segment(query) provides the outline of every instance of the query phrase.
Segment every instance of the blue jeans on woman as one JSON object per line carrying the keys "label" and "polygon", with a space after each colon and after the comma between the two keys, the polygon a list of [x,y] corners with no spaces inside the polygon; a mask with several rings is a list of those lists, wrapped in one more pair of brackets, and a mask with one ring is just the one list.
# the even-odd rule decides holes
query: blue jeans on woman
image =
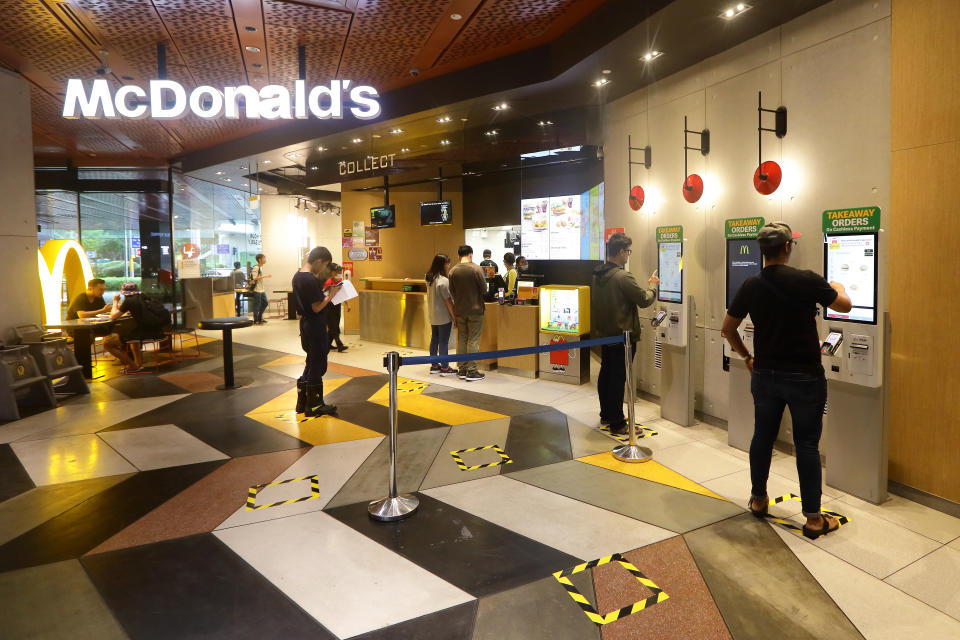
{"label": "blue jeans on woman", "polygon": [[266,292],[255,292],[254,305],[254,322],[263,322],[263,315],[268,306],[268,301]]}
{"label": "blue jeans on woman", "polygon": [[[430,356],[444,356],[448,355],[449,340],[452,328],[452,322],[440,325],[431,325],[432,330],[430,348]],[[449,362],[443,362],[439,365],[443,368],[448,368]]]}
{"label": "blue jeans on woman", "polygon": [[792,420],[796,460],[804,517],[814,517],[820,514],[822,486],[820,458],[818,446],[822,431],[824,410],[827,398],[827,384],[824,374],[804,373],[755,369],[750,383],[755,405],[755,429],[749,452],[753,499],[767,499],[767,483],[774,444],[779,431],[784,408],[789,406]]}

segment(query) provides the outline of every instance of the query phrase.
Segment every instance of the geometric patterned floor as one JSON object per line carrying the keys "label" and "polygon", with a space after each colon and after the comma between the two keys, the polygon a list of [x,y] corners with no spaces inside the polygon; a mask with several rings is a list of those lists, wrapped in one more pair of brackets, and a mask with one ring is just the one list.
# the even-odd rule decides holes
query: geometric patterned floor
{"label": "geometric patterned floor", "polygon": [[[444,380],[401,379],[399,398],[398,483],[402,492],[415,492],[421,504],[415,516],[397,523],[376,523],[367,516],[367,503],[386,493],[388,416],[385,374],[331,362],[325,398],[339,407],[338,416],[306,419],[292,410],[302,357],[243,345],[233,347],[238,375],[250,384],[234,391],[212,391],[221,376],[219,342],[206,342],[201,358],[179,363],[159,376],[105,376],[90,396],[64,400],[60,408],[0,426],[0,631],[2,638],[286,638],[443,639],[816,638],[865,637],[800,559],[814,545],[783,528],[755,519],[668,454],[644,464],[620,464],[610,456],[611,438],[554,406],[467,391]],[[795,518],[800,508],[788,501],[770,510],[782,518]],[[663,438],[670,438],[666,423],[651,423]],[[939,628],[947,634],[959,629],[947,618]],[[250,487],[258,487],[253,510],[247,504]]]}

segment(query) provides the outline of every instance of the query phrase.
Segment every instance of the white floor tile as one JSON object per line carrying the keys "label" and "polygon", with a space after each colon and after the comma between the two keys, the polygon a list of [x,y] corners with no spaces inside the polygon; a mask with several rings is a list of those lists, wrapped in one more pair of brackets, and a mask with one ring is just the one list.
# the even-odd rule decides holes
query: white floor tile
{"label": "white floor tile", "polygon": [[960,551],[960,537],[958,537],[958,538],[954,540],[948,545],[949,547],[957,550]]}
{"label": "white floor tile", "polygon": [[881,505],[876,505],[846,494],[839,499],[872,514],[943,543],[948,543],[960,537],[960,519],[917,503],[896,495],[890,494],[889,499]]}
{"label": "white floor tile", "polygon": [[818,548],[816,542],[812,543],[790,532],[775,528],[778,534],[854,624],[867,640],[903,640],[907,638],[924,638],[929,640],[953,638],[960,638],[960,622],[951,618],[897,589]]}
{"label": "white floor tile", "polygon": [[88,434],[45,440],[17,442],[10,445],[34,483],[39,486],[128,473],[134,473],[138,470],[96,435]]}
{"label": "white floor tile", "polygon": [[[751,494],[751,484],[750,470],[746,469],[702,483],[705,487],[726,498],[735,504],[746,507],[747,503]],[[789,494],[800,495],[799,486],[795,482],[775,474],[769,474],[767,485],[767,494],[771,499]],[[784,500],[783,502],[768,508],[770,514],[783,518],[792,518],[802,512],[801,502],[794,500]]]}
{"label": "white floor tile", "polygon": [[[799,475],[797,470],[795,457],[777,450],[774,450],[770,471],[795,482],[799,482]],[[826,473],[824,469],[821,476],[822,478],[822,495],[832,498],[838,498],[847,494],[840,490],[826,485]]]}
{"label": "white floor tile", "polygon": [[535,540],[585,560],[591,560],[613,553],[631,550],[674,536],[672,532],[502,476],[496,476],[474,481],[430,489],[425,492],[435,498]]}
{"label": "white floor tile", "polygon": [[656,454],[656,461],[696,482],[700,483],[746,469],[748,465],[743,461],[700,442],[691,442],[659,450]]}
{"label": "white floor tile", "polygon": [[140,470],[158,469],[228,458],[228,456],[172,424],[100,433],[100,437]]}
{"label": "white floor tile", "polygon": [[214,532],[217,536],[302,608],[340,638],[347,638],[473,600],[471,596],[322,512],[314,512],[297,516]]}
{"label": "white floor tile", "polygon": [[948,546],[944,546],[901,570],[886,579],[887,582],[956,619],[960,619],[960,551]]}

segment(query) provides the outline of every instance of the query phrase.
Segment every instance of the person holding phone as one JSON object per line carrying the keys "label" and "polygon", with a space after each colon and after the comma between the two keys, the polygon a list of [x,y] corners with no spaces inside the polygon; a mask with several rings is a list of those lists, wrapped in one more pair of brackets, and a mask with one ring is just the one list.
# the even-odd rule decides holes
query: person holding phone
{"label": "person holding phone", "polygon": [[[801,237],[784,222],[771,222],[761,228],[757,239],[765,262],[761,273],[746,280],[735,295],[722,325],[722,332],[731,346],[744,360],[751,377],[751,388],[755,409],[755,428],[749,451],[752,488],[749,507],[754,516],[764,517],[768,509],[767,484],[773,449],[785,407],[790,407],[803,514],[807,520],[802,533],[811,540],[836,530],[840,522],[820,512],[822,487],[819,445],[827,396],[827,383],[821,361],[821,346],[816,322],[818,304],[842,313],[850,312],[852,304],[841,284],[827,281],[816,272],[795,269],[787,265]],[[755,356],[748,351],[737,329],[748,313],[754,325]]]}
{"label": "person holding phone", "polygon": [[312,249],[307,256],[307,271],[301,270],[293,276],[292,287],[300,318],[300,329],[301,345],[307,356],[303,373],[298,380],[297,412],[309,417],[336,414],[336,407],[325,403],[323,399],[323,378],[327,370],[327,361],[330,345],[327,330],[327,312],[332,299],[342,286],[342,282],[331,285],[325,292],[322,285],[331,274],[330,267],[332,255],[326,247],[319,246]]}
{"label": "person holding phone", "polygon": [[[328,308],[327,319],[327,326],[329,342],[336,345],[338,353],[347,350],[340,337],[341,333],[340,326],[342,314],[341,305],[337,304],[333,304]],[[343,267],[337,263],[333,263],[329,266],[331,274],[323,285],[324,291],[329,291],[331,287],[342,284]],[[349,302],[344,302],[344,303],[349,313]]]}
{"label": "person holding phone", "polygon": [[[656,270],[648,279],[649,289],[642,288],[633,274],[624,268],[631,254],[632,239],[624,233],[612,234],[606,244],[606,262],[594,270],[591,291],[591,337],[606,337],[623,335],[626,330],[631,332],[631,357],[636,354],[636,344],[641,331],[638,307],[650,307],[656,300],[659,281]],[[611,433],[621,435],[628,433],[623,407],[623,400],[627,376],[623,343],[601,346],[601,367],[598,380],[601,424],[609,425]]]}

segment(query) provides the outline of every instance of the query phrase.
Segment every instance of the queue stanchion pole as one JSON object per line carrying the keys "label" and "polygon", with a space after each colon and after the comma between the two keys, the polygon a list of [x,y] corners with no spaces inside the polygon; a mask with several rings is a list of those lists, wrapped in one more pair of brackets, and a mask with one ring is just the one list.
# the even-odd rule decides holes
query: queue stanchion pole
{"label": "queue stanchion pole", "polygon": [[615,448],[612,452],[614,458],[623,462],[632,463],[646,462],[651,460],[653,454],[651,449],[640,446],[637,442],[635,414],[635,383],[633,367],[631,332],[627,330],[624,334],[624,348],[628,407],[627,416],[629,442]]}
{"label": "queue stanchion pole", "polygon": [[371,518],[381,521],[397,521],[413,515],[419,504],[417,497],[410,494],[398,495],[397,476],[396,452],[398,436],[398,372],[400,364],[400,355],[396,352],[389,352],[385,359],[387,365],[389,377],[389,475],[388,486],[389,492],[387,497],[371,502],[368,506],[368,512]]}

